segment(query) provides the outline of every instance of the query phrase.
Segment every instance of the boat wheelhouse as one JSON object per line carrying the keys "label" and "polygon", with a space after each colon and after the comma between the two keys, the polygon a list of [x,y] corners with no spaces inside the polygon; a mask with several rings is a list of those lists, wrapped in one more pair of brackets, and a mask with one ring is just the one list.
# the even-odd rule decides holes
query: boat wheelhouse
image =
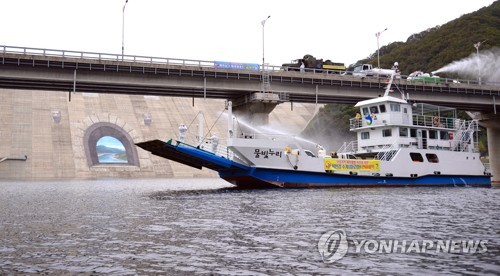
{"label": "boat wheelhouse", "polygon": [[356,132],[357,140],[344,144],[338,152],[340,156],[355,156],[360,159],[372,159],[384,162],[381,172],[385,175],[406,177],[407,176],[416,177],[420,175],[437,174],[452,174],[458,171],[462,173],[477,174],[485,174],[485,168],[480,160],[478,145],[478,120],[463,120],[456,117],[457,113],[455,109],[420,103],[414,103],[387,95],[380,97],[363,101],[355,105],[359,108],[359,113],[350,122],[350,130]]}

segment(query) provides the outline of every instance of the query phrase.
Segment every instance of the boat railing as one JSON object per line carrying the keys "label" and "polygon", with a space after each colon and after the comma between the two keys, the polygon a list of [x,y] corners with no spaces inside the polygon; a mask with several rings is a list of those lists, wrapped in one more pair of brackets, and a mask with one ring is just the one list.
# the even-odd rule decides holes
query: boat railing
{"label": "boat railing", "polygon": [[400,140],[396,137],[394,137],[390,139],[388,144],[387,144],[382,148],[377,156],[378,159],[381,160],[390,161],[395,155],[399,146],[398,140]]}
{"label": "boat railing", "polygon": [[357,128],[361,128],[362,126],[362,120],[359,118],[352,118],[348,121],[350,122],[350,130],[356,129]]}
{"label": "boat railing", "polygon": [[343,144],[339,149],[337,152],[340,153],[352,152],[353,153],[357,152],[358,148],[358,142],[357,140],[353,140],[353,141],[348,142],[350,143],[344,142]]}
{"label": "boat railing", "polygon": [[[413,125],[418,126],[435,127],[451,129],[456,129],[457,127],[455,121],[459,119],[444,117],[425,115],[413,115]],[[359,118],[352,118],[349,119],[350,129],[351,130],[363,127],[363,121]]]}
{"label": "boat railing", "polygon": [[451,129],[456,129],[456,126],[457,128],[455,121],[458,120],[454,118],[444,117],[425,115],[418,115],[414,114],[412,120],[413,118],[413,125],[419,126],[436,127]]}
{"label": "boat railing", "polygon": [[268,133],[250,132],[239,132],[236,134],[236,138],[249,139],[267,139],[275,141],[279,141],[296,142],[300,144],[307,143],[305,144],[314,145],[318,145],[317,143],[301,137],[297,135],[283,134]]}
{"label": "boat railing", "polygon": [[234,154],[227,146],[226,139],[220,139],[217,145],[214,150],[214,145],[211,140],[208,140],[201,144],[196,147],[205,151],[214,153],[215,155],[223,157],[228,159],[232,161]]}
{"label": "boat railing", "polygon": [[205,151],[214,153],[216,155],[232,160],[234,155],[234,154],[227,146],[227,139],[217,137],[218,141],[216,146],[214,148],[212,137],[199,137],[198,135],[190,134],[188,133],[184,138],[178,137],[176,141],[180,144],[200,149]]}
{"label": "boat railing", "polygon": [[223,157],[229,160],[233,160],[234,154],[226,145],[228,144],[219,144],[216,150],[215,154],[219,156]]}
{"label": "boat railing", "polygon": [[456,131],[452,141],[451,142],[451,150],[456,151],[468,151],[471,144],[472,144],[471,150],[477,152],[479,148],[479,144],[477,140],[473,140],[473,136],[476,131],[478,131],[479,127],[478,120],[474,120],[468,121],[464,120],[460,120]]}
{"label": "boat railing", "polygon": [[473,147],[472,150],[474,152],[480,152],[479,149],[479,143],[478,141],[474,141]]}
{"label": "boat railing", "polygon": [[491,168],[490,163],[483,163],[485,169],[484,172],[487,173],[491,173]]}
{"label": "boat railing", "polygon": [[273,139],[283,139],[287,138],[290,139],[290,135],[280,134],[274,134],[255,132],[237,132],[236,137],[236,138],[251,139],[266,139],[264,138]]}

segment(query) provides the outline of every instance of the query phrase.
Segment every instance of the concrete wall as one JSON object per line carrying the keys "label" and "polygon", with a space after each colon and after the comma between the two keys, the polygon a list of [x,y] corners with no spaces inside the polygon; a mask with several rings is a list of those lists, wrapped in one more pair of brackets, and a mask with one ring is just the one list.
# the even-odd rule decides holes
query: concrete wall
{"label": "concrete wall", "polygon": [[[123,131],[134,143],[151,139],[164,139],[177,136],[179,123],[189,124],[195,120],[188,133],[188,137],[193,137],[197,132],[195,116],[202,110],[206,119],[205,132],[214,124],[212,131],[222,137],[226,134],[227,123],[224,116],[214,125],[225,105],[223,100],[210,100],[196,99],[193,107],[191,98],[183,98],[75,93],[69,103],[67,93],[58,92],[0,89],[0,160],[4,157],[28,157],[27,161],[11,160],[0,162],[0,179],[42,180],[47,179],[75,179],[121,177],[127,178],[216,177],[216,173],[208,170],[198,170],[154,156],[148,152],[136,147],[139,166],[127,165],[89,165],[88,154],[85,150],[85,135],[89,129],[99,123],[112,124],[115,128]],[[297,134],[307,123],[315,112],[315,105],[294,103],[292,112],[288,103],[279,105],[270,116],[270,124]],[[152,118],[149,125],[144,121],[148,117]],[[60,113],[60,121],[54,120]]]}

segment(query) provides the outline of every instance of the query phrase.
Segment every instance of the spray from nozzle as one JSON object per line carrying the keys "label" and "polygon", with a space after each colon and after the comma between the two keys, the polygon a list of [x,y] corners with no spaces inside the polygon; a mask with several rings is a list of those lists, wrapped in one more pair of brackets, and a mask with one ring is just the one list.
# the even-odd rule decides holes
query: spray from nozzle
{"label": "spray from nozzle", "polygon": [[480,78],[485,81],[490,82],[500,82],[500,48],[495,47],[495,48],[490,49],[479,52],[479,54],[473,53],[468,57],[451,63],[433,72],[433,74],[442,72],[446,72],[455,73],[462,77],[467,78],[474,78],[472,79]]}

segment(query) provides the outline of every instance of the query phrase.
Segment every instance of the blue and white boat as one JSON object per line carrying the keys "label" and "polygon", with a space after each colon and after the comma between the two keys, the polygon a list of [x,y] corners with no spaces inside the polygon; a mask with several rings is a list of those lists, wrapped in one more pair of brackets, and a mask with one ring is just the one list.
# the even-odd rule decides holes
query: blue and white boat
{"label": "blue and white boat", "polygon": [[350,121],[350,130],[356,133],[357,137],[355,141],[347,142],[338,150],[327,155],[325,150],[319,144],[317,154],[302,147],[299,139],[289,136],[235,131],[231,103],[228,103],[228,128],[226,145],[209,145],[200,141],[190,144],[173,139],[167,141],[155,140],[137,143],[138,146],[156,155],[199,169],[203,167],[217,171],[221,178],[239,187],[245,188],[294,187],[344,187],[445,186],[491,186],[491,175],[480,159],[478,147],[478,120],[459,120],[454,109],[419,103],[412,103],[401,92],[401,98],[389,96],[393,85],[391,76],[388,82],[383,96],[358,102],[355,106],[360,110]]}

